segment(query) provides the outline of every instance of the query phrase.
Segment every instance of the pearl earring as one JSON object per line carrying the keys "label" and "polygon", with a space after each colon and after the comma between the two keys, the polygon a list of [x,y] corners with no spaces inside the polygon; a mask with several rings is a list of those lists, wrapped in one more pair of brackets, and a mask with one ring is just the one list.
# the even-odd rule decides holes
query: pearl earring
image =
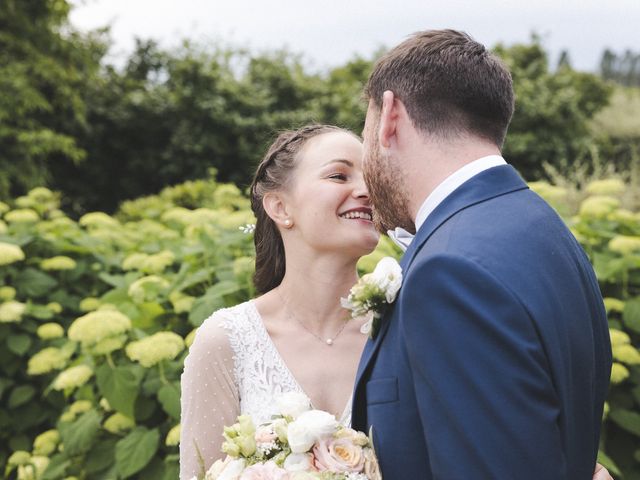
{"label": "pearl earring", "polygon": [[286,221],[285,219],[285,225],[287,228],[291,227],[291,220],[287,219]]}

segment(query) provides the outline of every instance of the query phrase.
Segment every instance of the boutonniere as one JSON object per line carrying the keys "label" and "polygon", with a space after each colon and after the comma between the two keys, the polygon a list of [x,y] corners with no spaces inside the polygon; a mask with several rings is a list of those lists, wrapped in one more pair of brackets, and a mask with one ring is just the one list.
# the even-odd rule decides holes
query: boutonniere
{"label": "boutonniere", "polygon": [[368,334],[373,340],[377,334],[380,321],[387,307],[394,302],[402,283],[402,270],[398,262],[393,257],[385,257],[378,262],[372,273],[366,274],[352,287],[347,298],[342,298],[341,303],[344,308],[351,310],[351,318],[369,316],[368,320],[361,329],[361,333]]}

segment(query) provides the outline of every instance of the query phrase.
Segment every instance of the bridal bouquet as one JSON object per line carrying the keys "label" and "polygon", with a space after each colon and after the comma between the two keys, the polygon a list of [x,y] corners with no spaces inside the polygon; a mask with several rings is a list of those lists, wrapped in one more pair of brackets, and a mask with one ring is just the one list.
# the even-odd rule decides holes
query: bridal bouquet
{"label": "bridal bouquet", "polygon": [[240,415],[237,423],[224,429],[224,441],[222,449],[227,455],[226,459],[217,461],[197,480],[382,480],[371,439],[363,433],[340,425],[334,416],[324,411],[311,409],[309,398],[302,394],[288,393],[278,399],[277,404],[280,414],[273,417],[270,422],[256,426],[250,416]]}

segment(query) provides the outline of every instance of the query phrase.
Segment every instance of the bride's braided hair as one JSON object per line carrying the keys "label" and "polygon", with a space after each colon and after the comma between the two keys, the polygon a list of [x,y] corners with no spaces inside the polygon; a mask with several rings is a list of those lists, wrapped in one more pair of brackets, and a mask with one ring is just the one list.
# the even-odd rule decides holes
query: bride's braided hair
{"label": "bride's braided hair", "polygon": [[267,214],[263,206],[263,198],[266,193],[281,190],[287,186],[297,162],[297,156],[308,140],[321,134],[346,130],[334,126],[318,124],[312,124],[296,130],[283,131],[277,137],[258,166],[250,189],[251,206],[257,220],[254,235],[254,240],[256,252],[254,283],[256,290],[260,294],[268,292],[279,285],[284,277],[286,264],[284,247],[280,231],[275,223]]}

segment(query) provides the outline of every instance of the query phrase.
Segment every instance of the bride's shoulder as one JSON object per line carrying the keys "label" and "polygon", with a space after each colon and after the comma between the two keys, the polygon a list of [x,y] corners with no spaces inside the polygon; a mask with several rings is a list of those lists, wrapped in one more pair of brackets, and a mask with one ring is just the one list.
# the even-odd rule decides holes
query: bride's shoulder
{"label": "bride's shoulder", "polygon": [[251,321],[252,301],[248,301],[243,303],[230,307],[220,309],[214,312],[207,318],[204,321],[198,329],[197,336],[204,337],[210,339],[218,338],[221,335],[225,336],[234,330],[241,329]]}

